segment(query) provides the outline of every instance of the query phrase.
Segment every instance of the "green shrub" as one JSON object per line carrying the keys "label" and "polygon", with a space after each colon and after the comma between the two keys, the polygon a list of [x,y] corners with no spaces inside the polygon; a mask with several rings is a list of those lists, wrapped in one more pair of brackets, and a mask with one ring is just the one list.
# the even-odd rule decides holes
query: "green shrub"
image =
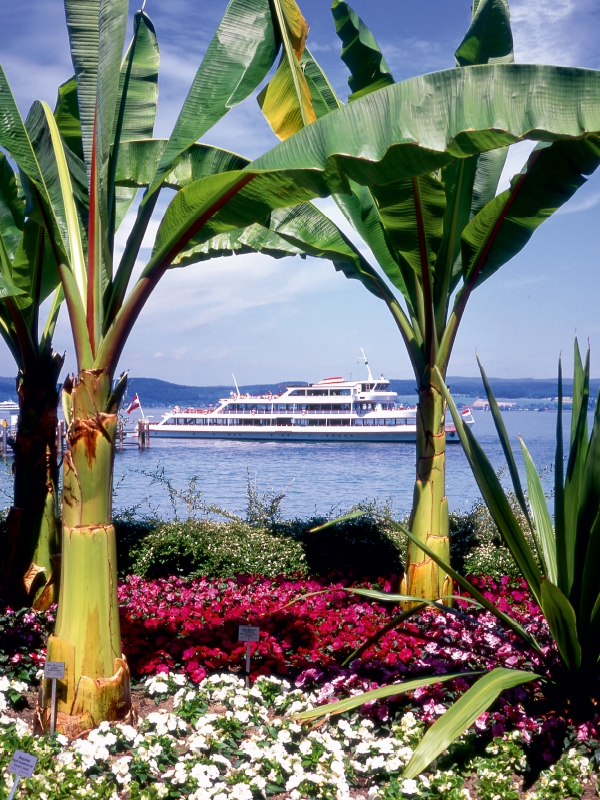
{"label": "green shrub", "polygon": [[[461,575],[486,574],[497,580],[505,574],[517,578],[521,575],[509,550],[499,532],[484,501],[477,500],[466,514],[450,514],[451,564]],[[533,539],[526,526],[526,521],[514,494],[506,492],[513,512],[522,525],[529,544],[533,547]]]}
{"label": "green shrub", "polygon": [[201,574],[216,577],[229,577],[238,574],[252,574],[257,573],[267,576],[299,573],[305,576],[308,572],[304,552],[300,543],[266,530],[254,528],[241,520],[218,522],[211,520],[190,518],[184,521],[161,522],[133,543],[126,559],[127,566],[123,572],[133,572],[141,576],[152,578],[174,575],[189,576]]}

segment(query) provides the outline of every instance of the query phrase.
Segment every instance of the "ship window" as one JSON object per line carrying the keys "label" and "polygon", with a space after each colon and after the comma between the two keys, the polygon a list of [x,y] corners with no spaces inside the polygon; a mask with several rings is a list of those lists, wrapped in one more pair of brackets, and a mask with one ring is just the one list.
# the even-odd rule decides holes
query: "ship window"
{"label": "ship window", "polygon": [[170,418],[166,420],[165,419],[164,424],[168,425],[171,425],[175,424],[175,420],[174,418]]}
{"label": "ship window", "polygon": [[403,425],[405,424],[405,420],[402,418],[398,419],[396,419],[396,425]]}
{"label": "ship window", "polygon": [[378,391],[384,391],[388,388],[388,384],[384,383],[379,383],[375,385],[375,390]]}
{"label": "ship window", "polygon": [[373,388],[374,384],[364,383],[365,384],[361,384],[361,391],[366,392],[370,392]]}
{"label": "ship window", "polygon": [[196,419],[194,418],[189,418],[185,420],[185,424],[190,425],[195,425],[196,423]]}
{"label": "ship window", "polygon": [[358,419],[354,420],[354,425],[358,426],[362,426],[363,424],[363,420],[361,419]]}
{"label": "ship window", "polygon": [[308,391],[307,389],[307,395],[312,396],[327,396],[328,394],[328,390],[309,389]]}
{"label": "ship window", "polygon": [[349,389],[334,389],[330,390],[330,395],[333,396],[346,396],[351,394],[351,390]]}
{"label": "ship window", "polygon": [[305,396],[306,394],[306,390],[304,389],[298,389],[290,392],[290,396]]}

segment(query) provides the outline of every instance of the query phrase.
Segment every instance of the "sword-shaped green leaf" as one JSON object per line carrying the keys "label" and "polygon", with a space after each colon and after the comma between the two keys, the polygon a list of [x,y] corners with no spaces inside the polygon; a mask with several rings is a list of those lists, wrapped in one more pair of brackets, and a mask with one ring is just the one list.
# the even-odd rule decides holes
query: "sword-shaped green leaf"
{"label": "sword-shaped green leaf", "polygon": [[540,589],[541,574],[538,566],[517,520],[514,515],[494,470],[485,454],[469,429],[465,426],[440,373],[436,368],[439,383],[452,415],[456,430],[476,480],[494,521],[506,543],[514,559],[537,602],[540,603]]}
{"label": "sword-shaped green leaf", "polygon": [[544,573],[552,583],[557,584],[558,576],[556,545],[552,523],[548,510],[545,496],[538,472],[524,441],[519,437],[524,459],[527,481],[528,493],[535,530],[535,541],[538,548],[539,561],[544,565]]}
{"label": "sword-shaped green leaf", "polygon": [[358,708],[368,702],[398,695],[425,686],[433,685],[451,680],[479,675],[479,672],[443,675],[438,675],[406,681],[398,684],[394,684],[374,690],[368,691],[340,701],[320,706],[294,715],[293,719],[302,722],[312,720],[320,717],[329,716],[346,712]]}
{"label": "sword-shaped green leaf", "polygon": [[541,677],[534,673],[497,667],[481,678],[471,687],[428,729],[416,748],[403,774],[403,778],[413,778],[425,770],[427,766],[470,726],[497,698],[501,692]]}
{"label": "sword-shaped green leaf", "polygon": [[551,632],[556,642],[559,651],[568,669],[574,677],[581,664],[581,648],[578,638],[577,623],[574,609],[567,598],[556,585],[547,579],[543,579],[541,586],[541,607]]}

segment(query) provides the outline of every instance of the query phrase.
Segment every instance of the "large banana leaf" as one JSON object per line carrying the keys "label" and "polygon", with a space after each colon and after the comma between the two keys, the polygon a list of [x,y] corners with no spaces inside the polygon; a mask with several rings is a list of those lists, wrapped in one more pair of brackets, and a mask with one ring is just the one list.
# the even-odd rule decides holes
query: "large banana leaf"
{"label": "large banana leaf", "polygon": [[341,58],[350,70],[351,75],[348,81],[352,93],[348,99],[351,101],[395,82],[387,63],[372,33],[363,21],[346,2],[334,1],[331,8],[336,27],[336,32],[342,42]]}
{"label": "large banana leaf", "polygon": [[518,686],[540,677],[534,673],[502,668],[497,668],[481,678],[460,697],[427,731],[415,750],[402,776],[410,779],[418,775],[457,738],[495,701],[502,691]]}
{"label": "large banana leaf", "polygon": [[[204,144],[194,144],[183,153],[174,169],[164,177],[164,188],[178,189],[200,179],[217,173],[243,169],[250,163],[249,159],[224,149]],[[142,140],[122,142],[120,146],[117,172],[115,177],[118,186],[138,188],[148,186],[162,157],[168,140],[162,139],[142,139]]]}
{"label": "large banana leaf", "polygon": [[506,0],[483,0],[473,6],[473,18],[470,26],[455,54],[457,65],[463,67],[491,63],[509,63],[514,60],[513,49],[513,39],[510,24],[510,14]]}
{"label": "large banana leaf", "polygon": [[262,111],[274,132],[281,140],[285,139],[312,122],[317,118],[312,102],[312,96],[301,63],[308,32],[308,26],[295,0],[272,0],[279,32],[283,43],[282,59],[274,76],[257,98]]}
{"label": "large banana leaf", "polygon": [[502,193],[478,213],[465,229],[462,235],[462,263],[466,281],[478,286],[524,247],[538,226],[566,202],[585,182],[585,177],[595,170],[600,162],[600,140],[591,137],[581,141],[566,141],[556,142],[550,146],[542,144],[535,149],[521,173],[512,179],[511,188]]}
{"label": "large banana leaf", "polygon": [[11,260],[21,237],[24,221],[25,202],[23,198],[19,196],[16,176],[4,154],[0,152],[0,233],[8,256]]}
{"label": "large banana leaf", "polygon": [[78,103],[76,78],[74,76],[59,87],[57,100],[54,113],[58,127],[66,147],[83,161],[84,157],[81,124]]}
{"label": "large banana leaf", "polygon": [[[115,116],[113,135],[113,149],[111,155],[111,166],[108,184],[109,192],[115,192],[114,200],[109,203],[109,215],[115,215],[110,227],[109,235],[119,227],[137,193],[136,189],[121,187],[116,189],[114,183],[122,141],[152,138],[156,114],[158,94],[158,72],[160,61],[157,38],[152,22],[144,12],[136,12],[134,20],[134,35],[121,66],[119,83],[118,112]],[[111,203],[115,203],[114,211]]]}
{"label": "large banana leaf", "polygon": [[231,0],[201,63],[162,156],[151,190],[158,188],[163,177],[172,170],[175,160],[210,129],[232,108],[248,96],[262,81],[274,62],[279,44],[276,37],[269,0]]}
{"label": "large banana leaf", "polygon": [[[600,131],[600,106],[593,100],[600,93],[600,74],[592,71],[527,65],[493,65],[467,69],[458,69],[418,77],[380,90],[317,120],[241,171],[215,181],[215,175],[193,183],[177,192],[164,217],[158,232],[153,254],[141,278],[148,288],[137,292],[119,313],[123,316],[113,332],[106,338],[99,352],[121,350],[116,344],[125,329],[133,324],[150,284],[156,280],[194,236],[198,244],[216,235],[257,222],[265,224],[271,210],[310,200],[315,196],[349,192],[351,179],[364,185],[392,183],[392,181],[444,167],[453,160],[478,153],[497,146],[528,139],[560,140],[567,137],[587,137]],[[541,100],[549,94],[556,98],[561,114]],[[481,96],[490,98],[486,104],[481,103]]]}
{"label": "large banana leaf", "polygon": [[329,112],[341,107],[342,104],[337,97],[330,83],[307,47],[304,48],[300,64],[311,95],[312,104],[315,115],[319,118]]}
{"label": "large banana leaf", "polygon": [[96,171],[99,179],[101,196],[104,196],[106,175],[110,151],[119,81],[119,71],[124,45],[128,6],[127,0],[65,0],[65,10],[70,43],[70,48],[77,85],[78,106],[82,132],[83,151],[89,177],[91,173],[93,144],[96,139]]}

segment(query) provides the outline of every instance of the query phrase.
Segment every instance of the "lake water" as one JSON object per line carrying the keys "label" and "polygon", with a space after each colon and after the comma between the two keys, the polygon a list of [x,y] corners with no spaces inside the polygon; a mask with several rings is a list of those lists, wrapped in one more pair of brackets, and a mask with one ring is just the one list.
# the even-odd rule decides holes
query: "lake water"
{"label": "lake water", "polygon": [[[165,517],[173,513],[165,485],[153,481],[150,475],[161,468],[177,489],[185,491],[192,477],[197,475],[197,486],[206,502],[243,515],[246,508],[246,491],[248,476],[257,482],[259,490],[288,488],[282,507],[285,517],[307,517],[313,514],[343,509],[364,500],[392,501],[394,512],[401,513],[410,509],[415,469],[414,444],[248,442],[152,439],[150,450],[141,451],[134,447],[117,454],[115,464],[115,509],[128,508],[138,504],[142,513],[154,508]],[[554,459],[556,416],[554,412],[511,411],[503,415],[520,467],[522,463],[518,434],[522,435],[538,468],[550,467]],[[454,442],[447,447],[447,493],[451,510],[467,510],[480,495],[460,444]],[[501,468],[506,463],[489,412],[474,412],[475,424],[473,430],[495,468]],[[160,419],[160,409],[151,409],[155,419]],[[570,414],[565,414],[565,426],[570,424]]]}

